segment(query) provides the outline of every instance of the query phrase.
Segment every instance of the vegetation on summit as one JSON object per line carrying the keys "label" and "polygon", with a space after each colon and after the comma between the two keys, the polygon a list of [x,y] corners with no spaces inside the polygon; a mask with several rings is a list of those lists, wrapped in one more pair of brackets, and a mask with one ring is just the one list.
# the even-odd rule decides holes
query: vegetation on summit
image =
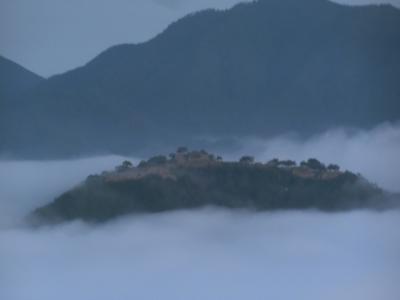
{"label": "vegetation on summit", "polygon": [[171,153],[169,157],[161,155],[153,157],[134,166],[131,162],[125,161],[113,171],[107,171],[99,175],[90,175],[85,182],[60,196],[51,203],[34,211],[31,217],[40,222],[59,222],[78,219],[93,222],[103,222],[119,216],[135,213],[152,213],[180,209],[187,209],[210,206],[256,210],[260,211],[290,209],[317,209],[327,211],[338,211],[362,208],[378,209],[388,207],[385,192],[358,175],[347,171],[341,171],[337,165],[327,166],[315,159],[310,159],[297,165],[295,161],[274,159],[266,163],[256,162],[252,156],[244,156],[237,162],[224,162],[221,158],[204,151],[189,151],[185,148],[180,148],[177,152]]}

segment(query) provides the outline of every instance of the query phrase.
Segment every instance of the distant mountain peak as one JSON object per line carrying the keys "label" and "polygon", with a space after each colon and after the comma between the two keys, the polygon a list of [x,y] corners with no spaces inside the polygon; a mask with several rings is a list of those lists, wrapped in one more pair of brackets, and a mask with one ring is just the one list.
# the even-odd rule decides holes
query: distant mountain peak
{"label": "distant mountain peak", "polygon": [[130,153],[147,149],[174,147],[180,142],[203,149],[199,137],[227,138],[252,136],[265,137],[294,131],[302,135],[316,134],[333,127],[369,128],[385,121],[400,120],[400,84],[400,11],[387,6],[344,6],[325,0],[263,0],[239,5],[224,11],[205,11],[190,15],[172,24],[162,33],[145,43],[133,45],[119,45],[106,50],[85,66],[47,80],[22,98],[23,104],[6,114],[3,128],[6,142],[3,151],[24,151],[26,143],[37,148],[36,153],[55,153],[60,156],[95,152]]}
{"label": "distant mountain peak", "polygon": [[34,87],[44,79],[42,77],[28,70],[14,62],[0,55],[0,100],[14,96],[21,92]]}

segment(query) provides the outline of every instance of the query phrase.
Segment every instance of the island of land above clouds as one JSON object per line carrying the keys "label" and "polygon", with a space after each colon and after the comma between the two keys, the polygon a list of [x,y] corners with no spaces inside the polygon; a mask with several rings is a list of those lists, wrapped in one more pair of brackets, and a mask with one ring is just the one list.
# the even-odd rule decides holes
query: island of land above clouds
{"label": "island of land above clouds", "polygon": [[217,157],[204,151],[189,151],[183,147],[168,157],[162,155],[153,157],[134,166],[129,161],[125,161],[113,171],[106,171],[99,175],[91,175],[81,184],[59,196],[51,203],[37,209],[28,218],[36,224],[53,223],[76,220],[82,220],[90,222],[104,222],[124,215],[142,213],[151,213],[182,209],[189,209],[210,206],[261,211],[293,209],[314,209],[332,212],[356,209],[386,209],[395,206],[398,196],[387,193],[358,174],[341,170],[336,164],[327,166],[315,159],[310,159],[299,164],[291,160],[282,161],[274,159],[266,163],[255,162],[251,156],[245,156],[235,162],[224,162],[221,157]]}

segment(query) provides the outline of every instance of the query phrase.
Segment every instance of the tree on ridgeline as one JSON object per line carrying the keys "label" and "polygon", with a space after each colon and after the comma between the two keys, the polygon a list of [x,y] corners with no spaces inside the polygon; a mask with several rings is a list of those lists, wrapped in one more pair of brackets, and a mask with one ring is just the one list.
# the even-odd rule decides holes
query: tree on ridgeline
{"label": "tree on ridgeline", "polygon": [[242,156],[239,161],[240,163],[247,164],[253,164],[255,160],[254,157],[250,156]]}

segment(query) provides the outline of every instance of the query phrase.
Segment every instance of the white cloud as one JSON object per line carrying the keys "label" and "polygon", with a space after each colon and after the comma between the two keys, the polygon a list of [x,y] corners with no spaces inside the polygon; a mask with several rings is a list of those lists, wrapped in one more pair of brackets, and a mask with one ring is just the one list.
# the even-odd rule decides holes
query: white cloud
{"label": "white cloud", "polygon": [[49,202],[63,192],[84,180],[89,175],[112,169],[123,161],[124,157],[112,156],[106,157],[97,157],[77,160],[55,161],[0,161],[0,227],[9,226],[22,218],[30,211],[39,206]]}
{"label": "white cloud", "polygon": [[[70,161],[36,162],[0,162],[0,299],[15,300],[57,300],[162,299],[208,299],[262,299],[397,300],[400,293],[398,282],[400,274],[400,211],[382,213],[362,211],[349,213],[329,214],[314,212],[289,212],[257,213],[208,208],[206,209],[129,217],[100,226],[92,226],[77,222],[51,228],[31,229],[19,226],[18,222],[26,214],[82,180],[89,174],[112,168],[125,158],[119,157],[102,157]],[[399,126],[383,125],[372,130],[349,133],[343,130],[334,130],[304,141],[283,136],[269,141],[252,140],[244,147],[258,152],[260,158],[280,157],[297,158],[316,156],[326,161],[341,162],[365,169],[370,176],[382,173],[383,184],[391,185],[398,174],[393,168],[398,166]]]}
{"label": "white cloud", "polygon": [[325,163],[335,163],[346,169],[355,172],[359,172],[371,181],[378,184],[382,187],[390,190],[400,192],[400,124],[392,124],[386,123],[370,130],[354,130],[336,129],[330,130],[322,134],[314,136],[305,140],[298,137],[289,135],[279,136],[271,139],[265,140],[254,138],[249,138],[241,141],[242,148],[236,153],[229,156],[236,159],[239,155],[247,154],[255,155],[258,160],[267,161],[273,158],[288,159],[293,159],[299,161],[311,158],[316,158]]}
{"label": "white cloud", "polygon": [[204,210],[170,213],[132,218],[95,228],[77,223],[50,229],[34,230],[12,229],[0,231],[0,256],[2,262],[0,272],[0,298],[10,300],[82,299],[86,300],[119,299],[208,299],[254,299],[397,300],[400,293],[398,282],[400,274],[400,216],[398,212],[377,213],[361,212],[328,215],[320,213],[252,213],[208,209]]}
{"label": "white cloud", "polygon": [[[384,124],[368,131],[352,131],[341,129],[332,130],[305,140],[295,136],[285,135],[266,140],[250,138],[239,141],[240,147],[238,151],[221,154],[227,160],[236,160],[242,155],[248,154],[253,155],[260,161],[267,161],[273,158],[303,160],[313,157],[318,159],[325,163],[337,163],[343,168],[355,172],[359,172],[369,180],[388,190],[400,192],[400,159],[398,153],[400,153],[400,124],[394,125]],[[0,228],[14,223],[35,208],[49,202],[63,192],[82,181],[89,175],[112,169],[126,158],[115,156],[109,156],[76,160],[56,161],[0,161]],[[130,159],[135,163],[139,159]]]}

